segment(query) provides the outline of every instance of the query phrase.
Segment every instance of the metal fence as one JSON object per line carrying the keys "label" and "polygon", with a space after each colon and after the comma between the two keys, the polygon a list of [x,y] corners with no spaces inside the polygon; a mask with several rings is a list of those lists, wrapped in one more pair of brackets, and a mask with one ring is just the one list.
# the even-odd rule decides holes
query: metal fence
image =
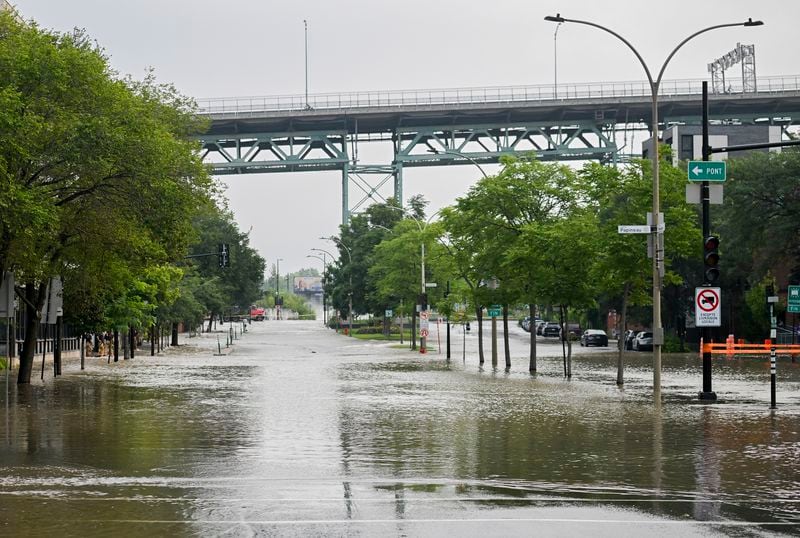
{"label": "metal fence", "polygon": [[[307,98],[303,95],[256,96],[213,98],[198,99],[199,113],[210,115],[223,114],[232,116],[266,112],[351,109],[378,107],[430,106],[527,102],[567,102],[571,100],[651,97],[650,86],[645,80],[624,82],[591,83],[548,85],[432,89],[311,94]],[[800,75],[759,78],[757,82],[758,95],[800,91]],[[659,95],[667,97],[702,94],[702,80],[662,80]],[[741,80],[733,80],[726,89],[726,94],[742,94]]]}

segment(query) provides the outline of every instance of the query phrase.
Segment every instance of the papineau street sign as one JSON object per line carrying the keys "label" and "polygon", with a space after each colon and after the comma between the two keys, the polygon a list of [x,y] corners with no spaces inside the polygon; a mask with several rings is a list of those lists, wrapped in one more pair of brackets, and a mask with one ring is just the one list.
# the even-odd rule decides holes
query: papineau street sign
{"label": "papineau street sign", "polygon": [[721,326],[721,309],[720,288],[704,287],[698,287],[695,291],[695,325],[698,327],[717,327]]}
{"label": "papineau street sign", "polygon": [[687,172],[689,181],[705,181],[726,182],[726,161],[689,161]]}

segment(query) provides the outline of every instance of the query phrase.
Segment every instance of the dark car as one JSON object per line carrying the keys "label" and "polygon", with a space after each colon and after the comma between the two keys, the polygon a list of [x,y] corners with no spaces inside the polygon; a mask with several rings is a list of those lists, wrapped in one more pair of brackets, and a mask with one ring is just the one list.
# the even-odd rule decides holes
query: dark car
{"label": "dark car", "polygon": [[570,340],[574,341],[579,339],[582,334],[582,330],[579,324],[575,323],[569,323],[567,326],[567,331],[570,336]]}
{"label": "dark car", "polygon": [[542,327],[542,336],[547,337],[558,337],[560,333],[560,324],[552,322],[548,322],[547,324]]}
{"label": "dark car", "polygon": [[536,334],[541,336],[544,326],[546,326],[548,322],[543,320],[537,323],[535,327]]}
{"label": "dark car", "polygon": [[637,334],[633,341],[633,350],[638,351],[652,351],[653,347],[653,332],[642,331]]}
{"label": "dark car", "polygon": [[588,329],[581,335],[580,345],[588,347],[593,345],[598,346],[608,346],[608,337],[604,330]]}

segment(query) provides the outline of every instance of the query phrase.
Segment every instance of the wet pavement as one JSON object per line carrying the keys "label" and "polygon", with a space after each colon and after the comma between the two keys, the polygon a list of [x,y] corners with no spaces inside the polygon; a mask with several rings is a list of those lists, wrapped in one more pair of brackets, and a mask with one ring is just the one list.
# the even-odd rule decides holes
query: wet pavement
{"label": "wet pavement", "polygon": [[800,533],[800,366],[783,357],[778,364],[778,410],[769,410],[769,366],[764,359],[714,360],[714,387],[721,400],[712,404],[697,402],[701,371],[697,355],[669,355],[664,358],[662,406],[652,404],[650,353],[626,353],[626,386],[616,387],[616,354],[604,348],[575,349],[572,380],[564,380],[559,345],[540,339],[539,373],[532,377],[527,370],[527,333],[511,328],[512,370],[491,370],[488,340],[484,368],[477,367],[475,327],[466,337],[454,327],[451,363],[435,350],[424,356],[393,344],[354,340],[324,329],[319,321],[269,321],[252,324],[227,356],[214,356],[216,335],[182,339],[182,346],[155,357],[140,352],[135,359],[108,365],[104,359],[89,359],[84,373],[75,361],[66,363],[63,377],[19,389],[13,385],[7,402],[3,377],[0,429],[0,536],[481,536],[729,536],[756,536]]}

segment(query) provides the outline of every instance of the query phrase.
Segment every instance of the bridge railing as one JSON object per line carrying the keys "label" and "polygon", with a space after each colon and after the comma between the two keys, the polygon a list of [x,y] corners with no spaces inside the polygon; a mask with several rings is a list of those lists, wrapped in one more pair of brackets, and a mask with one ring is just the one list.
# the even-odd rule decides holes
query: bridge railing
{"label": "bridge railing", "polygon": [[[332,110],[383,107],[457,105],[527,102],[559,102],[586,99],[650,97],[650,85],[644,81],[589,83],[549,85],[460,88],[310,94],[307,99],[302,95],[262,96],[198,99],[199,112],[203,114],[236,116],[267,112],[318,110]],[[800,91],[800,75],[792,76],[764,77],[757,80],[758,93]],[[702,92],[702,80],[687,80],[663,80],[658,94],[665,96],[676,96],[698,94]],[[742,94],[741,81],[732,80],[725,93]]]}

